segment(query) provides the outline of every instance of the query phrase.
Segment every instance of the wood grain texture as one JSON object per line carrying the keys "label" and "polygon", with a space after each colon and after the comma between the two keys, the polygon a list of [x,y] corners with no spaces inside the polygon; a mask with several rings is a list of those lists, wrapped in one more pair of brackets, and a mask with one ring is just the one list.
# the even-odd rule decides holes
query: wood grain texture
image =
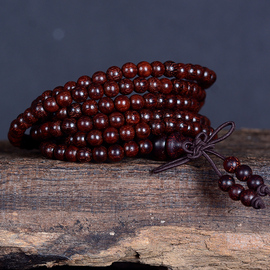
{"label": "wood grain texture", "polygon": [[[73,265],[106,266],[118,261],[138,262],[154,265],[162,265],[172,269],[269,269],[270,243],[270,198],[265,198],[266,209],[256,210],[242,206],[240,202],[235,202],[229,199],[226,193],[219,190],[217,186],[217,176],[203,158],[180,167],[155,175],[150,175],[149,170],[163,163],[141,159],[126,159],[119,163],[90,164],[78,164],[45,159],[36,151],[27,151],[13,148],[8,142],[0,142],[0,268],[23,269],[39,265]],[[234,133],[229,139],[217,145],[216,150],[226,156],[237,155],[242,162],[250,165],[255,173],[261,174],[269,185],[270,165],[270,131],[252,130],[241,130]],[[223,163],[215,159],[221,167]]]}

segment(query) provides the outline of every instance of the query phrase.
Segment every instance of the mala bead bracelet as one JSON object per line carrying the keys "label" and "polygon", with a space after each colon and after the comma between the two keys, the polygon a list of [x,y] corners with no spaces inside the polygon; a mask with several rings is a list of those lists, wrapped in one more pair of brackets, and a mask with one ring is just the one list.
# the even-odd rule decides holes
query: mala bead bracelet
{"label": "mala bead bracelet", "polygon": [[[136,65],[130,62],[125,64],[121,68],[114,66],[109,68],[106,73],[101,71],[96,72],[91,76],[81,76],[76,82],[70,81],[64,85],[44,92],[32,102],[30,106],[11,123],[7,138],[14,146],[28,149],[39,148],[42,155],[47,158],[77,162],[117,162],[126,157],[135,157],[139,156],[152,157],[158,160],[173,160],[151,171],[157,173],[185,163],[203,156],[208,160],[219,177],[218,185],[221,190],[226,191],[232,200],[240,200],[246,206],[252,206],[257,209],[265,207],[260,196],[270,195],[270,191],[260,176],[252,174],[252,170],[246,165],[240,165],[240,161],[235,157],[226,158],[214,151],[214,144],[226,139],[233,131],[236,125],[232,122],[226,122],[215,130],[211,127],[209,119],[198,113],[205,102],[206,94],[205,90],[211,86],[216,80],[216,74],[210,69],[197,65],[177,63],[170,61],[163,63],[157,61],[150,63],[143,61]],[[209,156],[209,152],[224,160],[224,168],[226,172],[235,173],[238,180],[247,182],[248,190],[239,184],[235,184],[234,178],[228,174],[223,175]],[[232,126],[228,133],[218,138],[218,132],[228,126]],[[30,128],[29,134],[24,133]]]}

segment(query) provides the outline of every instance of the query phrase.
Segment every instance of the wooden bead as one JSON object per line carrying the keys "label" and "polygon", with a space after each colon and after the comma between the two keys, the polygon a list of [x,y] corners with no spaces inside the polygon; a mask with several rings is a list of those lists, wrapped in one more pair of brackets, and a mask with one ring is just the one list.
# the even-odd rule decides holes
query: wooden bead
{"label": "wooden bead", "polygon": [[176,95],[171,94],[167,94],[165,97],[165,107],[168,109],[174,109],[176,106],[177,101],[176,96]]}
{"label": "wooden bead", "polygon": [[77,121],[77,126],[78,130],[86,133],[93,129],[93,123],[92,118],[91,118],[88,116],[81,116]]}
{"label": "wooden bead", "polygon": [[73,135],[73,143],[76,147],[81,148],[86,147],[87,145],[86,137],[86,133],[81,131],[79,131]]}
{"label": "wooden bead", "polygon": [[117,144],[113,144],[115,145],[111,145],[108,149],[108,157],[110,161],[114,162],[118,162],[124,158],[124,151],[123,147]]}
{"label": "wooden bead", "polygon": [[250,189],[248,189],[243,191],[242,190],[240,197],[240,201],[241,199],[242,204],[248,207],[251,206],[251,202],[252,200],[256,195],[255,191]]}
{"label": "wooden bead", "polygon": [[174,74],[176,78],[181,79],[185,79],[187,77],[187,73],[185,65],[186,64],[178,63],[174,65]]}
{"label": "wooden bead", "polygon": [[72,145],[68,146],[65,152],[65,156],[67,161],[74,162],[78,161],[77,160],[77,154],[78,148],[76,146]]}
{"label": "wooden bead", "polygon": [[108,97],[103,97],[99,100],[98,105],[98,107],[101,113],[108,114],[112,113],[113,112],[115,108],[114,107],[114,103],[112,99]]}
{"label": "wooden bead", "polygon": [[147,91],[148,89],[148,81],[143,77],[138,77],[133,80],[134,86],[134,91],[138,93],[143,93]]}
{"label": "wooden bead", "polygon": [[107,80],[106,74],[102,71],[98,71],[94,73],[92,77],[92,82],[96,84],[104,84]]}
{"label": "wooden bead", "polygon": [[119,133],[121,140],[125,141],[129,141],[134,139],[135,135],[135,131],[133,127],[134,126],[128,125],[123,125],[125,126],[121,126],[119,130]]}
{"label": "wooden bead", "polygon": [[190,139],[184,137],[180,132],[173,132],[167,137],[166,146],[166,150],[167,156],[171,159],[176,159],[183,155],[185,153],[183,149],[182,150],[182,145],[183,141],[188,140]]}
{"label": "wooden bead", "polygon": [[123,75],[123,74],[120,68],[116,66],[111,66],[113,67],[108,68],[106,73],[107,79],[107,80],[120,81]]}
{"label": "wooden bead", "polygon": [[33,115],[34,115],[35,118],[40,119],[45,119],[48,115],[48,114],[44,108],[42,103],[40,102],[38,103],[33,106],[31,106],[31,110]]}
{"label": "wooden bead", "polygon": [[56,97],[58,94],[64,90],[64,87],[62,86],[58,86],[54,88],[52,92],[52,97]]}
{"label": "wooden bead", "polygon": [[137,111],[133,110],[129,110],[131,111],[126,111],[125,114],[125,119],[127,124],[134,125],[138,124],[140,121],[140,115]]}
{"label": "wooden bead", "polygon": [[88,116],[92,116],[97,114],[98,112],[98,105],[96,101],[94,100],[86,100],[82,105],[82,111],[84,115]]}
{"label": "wooden bead", "polygon": [[153,118],[153,114],[152,110],[148,109],[142,109],[140,112],[140,117],[142,122],[144,122],[148,123],[149,121],[151,122]]}
{"label": "wooden bead", "polygon": [[228,172],[230,173],[234,173],[237,167],[240,166],[240,162],[238,158],[236,157],[230,156],[232,157],[228,157],[224,160],[223,165],[224,169]]}
{"label": "wooden bead", "polygon": [[109,144],[113,144],[117,142],[119,139],[119,134],[117,129],[113,127],[110,127],[106,128],[103,132],[103,138],[105,142]]}
{"label": "wooden bead", "polygon": [[77,132],[77,128],[76,121],[74,118],[67,118],[63,120],[61,127],[62,131],[67,135],[71,135],[76,133]]}
{"label": "wooden bead", "polygon": [[67,108],[63,107],[64,108],[60,108],[55,114],[55,118],[59,120],[63,120],[68,117],[68,115]]}
{"label": "wooden bead", "polygon": [[112,127],[118,128],[124,125],[125,121],[125,118],[123,114],[119,112],[114,112],[110,114],[109,118],[109,122]]}
{"label": "wooden bead", "polygon": [[124,150],[126,157],[136,157],[139,152],[139,147],[137,143],[133,141],[129,141],[124,144]]}
{"label": "wooden bead", "polygon": [[158,135],[156,136],[163,134],[165,130],[165,125],[164,121],[157,119],[153,120],[152,120],[150,124],[151,124],[151,133],[154,135]]}
{"label": "wooden bead", "polygon": [[153,149],[153,145],[151,141],[148,139],[142,139],[144,140],[140,140],[139,143],[140,154],[145,155],[147,155],[151,153]]}
{"label": "wooden bead", "polygon": [[76,82],[72,81],[67,82],[64,86],[64,90],[70,91],[76,87],[77,86]]}
{"label": "wooden bead", "polygon": [[165,70],[164,75],[167,77],[171,77],[175,76],[175,62],[171,61],[166,61],[164,64]]}
{"label": "wooden bead", "polygon": [[163,64],[164,63],[162,63],[159,61],[155,61],[151,63],[152,69],[152,76],[156,77],[160,77],[163,76],[164,72],[165,72],[165,68]]}
{"label": "wooden bead", "polygon": [[75,87],[75,88],[71,90],[72,97],[74,101],[80,103],[85,101],[88,97],[88,92],[86,88],[81,86],[77,87]]}
{"label": "wooden bead", "polygon": [[235,183],[235,182],[234,178],[229,175],[222,175],[219,180],[218,183],[219,188],[223,191],[228,191]]}
{"label": "wooden bead", "polygon": [[165,126],[165,132],[167,133],[171,133],[175,131],[176,129],[177,124],[177,120],[173,118],[169,117],[163,119]]}
{"label": "wooden bead", "polygon": [[54,97],[49,97],[45,99],[43,103],[44,108],[46,112],[51,113],[56,112],[59,108],[59,107]]}
{"label": "wooden bead", "polygon": [[119,88],[118,84],[114,81],[107,81],[104,85],[104,92],[106,96],[112,98],[118,95],[119,93]]}
{"label": "wooden bead", "polygon": [[57,104],[61,107],[66,107],[70,106],[73,100],[72,101],[72,97],[70,91],[64,90],[60,92],[56,95],[56,100]]}
{"label": "wooden bead", "polygon": [[47,122],[43,123],[43,124],[39,126],[38,131],[38,136],[40,140],[46,140],[51,137],[50,130],[50,122]]}
{"label": "wooden bead", "polygon": [[93,118],[93,123],[95,127],[95,128],[100,129],[104,129],[108,127],[109,123],[109,119],[107,115],[103,113],[100,113],[96,114]]}
{"label": "wooden bead", "polygon": [[90,99],[95,100],[97,100],[103,97],[104,91],[104,90],[101,84],[97,84],[93,83],[89,85],[88,90],[88,94],[90,98]]}
{"label": "wooden bead", "polygon": [[161,92],[162,86],[161,81],[158,79],[154,77],[152,77],[148,79],[148,90],[150,93],[154,93],[155,94]]}
{"label": "wooden bead", "polygon": [[144,122],[140,122],[142,123],[138,123],[135,127],[136,137],[140,139],[147,139],[145,138],[149,137],[151,130],[149,126],[149,125]]}
{"label": "wooden bead", "polygon": [[120,95],[115,98],[114,103],[115,109],[119,111],[120,112],[125,112],[130,109],[130,99],[126,96],[124,95]]}
{"label": "wooden bead", "polygon": [[144,94],[143,97],[145,101],[145,105],[144,107],[148,109],[155,109],[157,105],[157,96],[155,94],[151,93],[146,93],[148,94]]}
{"label": "wooden bead", "polygon": [[164,109],[166,105],[166,96],[163,94],[157,94],[157,101],[156,108],[159,109]]}
{"label": "wooden bead", "polygon": [[130,62],[127,63],[122,66],[122,71],[123,75],[127,78],[134,78],[137,74],[137,66],[134,64]]}
{"label": "wooden bead", "polygon": [[152,71],[152,67],[148,62],[144,61],[141,62],[137,64],[138,71],[138,75],[142,77],[147,77],[151,75]]}
{"label": "wooden bead", "polygon": [[107,149],[103,146],[98,146],[100,147],[95,147],[92,151],[92,156],[94,161],[98,163],[101,163],[106,161],[107,159]]}
{"label": "wooden bead", "polygon": [[234,185],[230,187],[229,191],[229,195],[232,200],[240,200],[240,196],[242,191],[244,191],[244,187],[242,185],[238,184],[234,184]]}
{"label": "wooden bead", "polygon": [[122,79],[119,83],[119,87],[120,93],[124,95],[128,95],[132,93],[134,90],[134,86],[133,82],[129,79]]}
{"label": "wooden bead", "polygon": [[167,140],[167,135],[163,134],[159,136],[156,136],[152,139],[153,145],[152,157],[156,160],[166,160],[167,158],[166,144]]}
{"label": "wooden bead", "polygon": [[65,145],[57,145],[54,150],[54,157],[58,160],[62,160],[62,161],[66,160],[65,154],[67,146]]}
{"label": "wooden bead", "polygon": [[252,170],[249,166],[245,165],[241,165],[237,167],[235,171],[235,174],[238,180],[239,179],[241,181],[247,181],[248,179],[252,174]]}
{"label": "wooden bead", "polygon": [[94,146],[99,146],[103,143],[103,139],[102,132],[99,130],[92,130],[87,134],[86,141],[87,141],[89,145]]}
{"label": "wooden bead", "polygon": [[259,186],[264,184],[264,182],[263,178],[259,175],[252,175],[248,178],[247,183],[247,187],[248,185],[249,189],[255,190],[256,192],[256,190]]}
{"label": "wooden bead", "polygon": [[173,88],[173,86],[171,80],[167,78],[162,78],[161,80],[160,78],[161,86],[160,92],[164,94],[168,94],[171,93],[171,92]]}
{"label": "wooden bead", "polygon": [[90,77],[86,75],[79,77],[77,81],[77,86],[88,87],[91,83],[92,81]]}
{"label": "wooden bead", "polygon": [[49,142],[42,142],[40,145],[40,150],[42,155],[47,158],[52,159],[54,158],[54,151],[56,147],[56,144]]}
{"label": "wooden bead", "polygon": [[140,95],[134,94],[136,95],[133,95],[130,97],[131,107],[133,110],[140,110],[144,108],[145,102],[144,98]]}
{"label": "wooden bead", "polygon": [[67,109],[68,116],[71,118],[78,118],[82,116],[81,105],[78,103],[72,103]]}
{"label": "wooden bead", "polygon": [[35,123],[38,119],[33,115],[31,108],[29,108],[25,110],[23,114],[23,117],[26,123],[31,124]]}
{"label": "wooden bead", "polygon": [[58,121],[51,122],[50,125],[49,129],[50,135],[53,137],[57,137],[55,138],[63,136],[63,131],[62,133],[61,127],[62,121],[58,120]]}
{"label": "wooden bead", "polygon": [[85,148],[78,149],[77,154],[77,161],[83,163],[90,162],[92,159],[92,152],[90,148],[84,147]]}

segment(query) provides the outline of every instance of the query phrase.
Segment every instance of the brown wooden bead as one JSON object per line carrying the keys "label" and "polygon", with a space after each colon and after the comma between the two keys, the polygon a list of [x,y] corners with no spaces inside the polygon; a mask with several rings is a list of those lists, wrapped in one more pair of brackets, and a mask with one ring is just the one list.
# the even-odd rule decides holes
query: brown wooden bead
{"label": "brown wooden bead", "polygon": [[218,183],[219,188],[223,191],[228,191],[230,188],[231,187],[235,184],[235,182],[234,178],[229,175],[222,175],[219,180]]}
{"label": "brown wooden bead", "polygon": [[243,191],[242,191],[240,195],[240,199],[243,205],[247,206],[247,207],[251,206],[251,202],[252,200],[256,195],[255,191],[250,189],[248,189]]}
{"label": "brown wooden bead", "polygon": [[224,160],[223,165],[224,169],[228,172],[230,173],[234,173],[237,167],[240,166],[240,162],[238,158],[236,157],[231,157],[233,156],[229,157],[228,157]]}
{"label": "brown wooden bead", "polygon": [[29,128],[30,126],[31,128],[31,124],[27,123],[24,118],[24,114],[22,113],[17,116],[18,126],[20,129],[25,130]]}
{"label": "brown wooden bead", "polygon": [[58,120],[58,121],[51,122],[50,124],[49,131],[52,137],[59,137],[63,136],[63,131],[62,133],[61,127],[62,121]]}
{"label": "brown wooden bead", "polygon": [[176,106],[177,101],[176,97],[177,96],[173,94],[169,94],[165,96],[165,107],[168,109],[174,109]]}
{"label": "brown wooden bead", "polygon": [[152,140],[153,145],[153,149],[151,153],[152,157],[156,160],[166,160],[167,158],[166,145],[167,139],[167,135],[163,134],[159,136],[154,136]]}
{"label": "brown wooden bead", "polygon": [[242,192],[244,191],[244,187],[242,185],[238,184],[234,184],[234,185],[230,187],[229,191],[229,195],[232,200],[240,200],[241,191]]}
{"label": "brown wooden bead", "polygon": [[103,146],[98,146],[100,147],[95,147],[92,151],[92,156],[94,161],[100,163],[105,162],[107,159],[107,149]]}
{"label": "brown wooden bead", "polygon": [[52,97],[52,91],[51,90],[47,90],[43,92],[41,96],[41,98],[43,102],[48,98]]}
{"label": "brown wooden bead", "polygon": [[98,105],[96,101],[94,100],[86,100],[82,105],[82,111],[84,115],[88,116],[92,116],[97,114],[98,112]]}
{"label": "brown wooden bead", "polygon": [[104,91],[104,90],[101,84],[97,84],[93,83],[89,85],[88,90],[88,94],[91,99],[96,100],[97,100],[103,97]]}
{"label": "brown wooden bead", "polygon": [[145,108],[150,109],[155,109],[157,105],[157,96],[155,94],[151,93],[146,93],[148,94],[144,94],[143,97],[145,101]]}
{"label": "brown wooden bead", "polygon": [[65,156],[67,160],[68,161],[72,162],[76,162],[77,160],[77,154],[78,148],[75,146],[72,145],[68,146],[65,152]]}
{"label": "brown wooden bead", "polygon": [[133,82],[129,79],[122,79],[119,83],[119,87],[120,93],[124,95],[128,95],[132,93],[134,90],[134,86]]}
{"label": "brown wooden bead", "polygon": [[117,129],[113,127],[110,127],[106,128],[103,132],[103,138],[105,142],[109,144],[113,144],[117,142],[119,139],[119,134]]}
{"label": "brown wooden bead", "polygon": [[32,113],[33,114],[35,118],[39,119],[43,119],[47,117],[48,115],[48,114],[44,108],[42,103],[40,102],[38,103],[32,107],[31,105],[31,109]]}
{"label": "brown wooden bead", "polygon": [[137,143],[133,141],[129,141],[124,144],[124,149],[126,157],[136,157],[139,152],[139,147]]}
{"label": "brown wooden bead", "polygon": [[25,130],[20,127],[20,124],[18,120],[16,119],[11,122],[9,131],[13,137],[18,136],[22,136],[24,134]]}
{"label": "brown wooden bead", "polygon": [[184,149],[183,151],[182,145],[183,141],[189,140],[191,143],[191,138],[186,138],[182,133],[178,132],[174,132],[170,133],[166,140],[166,150],[167,156],[171,159],[176,159],[185,154]]}
{"label": "brown wooden bead", "polygon": [[56,144],[55,144],[51,142],[42,142],[40,145],[40,150],[42,155],[47,158],[52,159],[54,158],[54,151],[56,147]]}
{"label": "brown wooden bead", "polygon": [[103,139],[102,132],[99,130],[91,130],[87,135],[86,139],[88,143],[92,146],[99,146],[103,143]]}
{"label": "brown wooden bead", "polygon": [[145,77],[147,77],[151,75],[152,71],[152,67],[148,62],[144,61],[141,62],[137,64],[138,72],[138,76]]}
{"label": "brown wooden bead", "polygon": [[174,73],[175,77],[179,79],[185,79],[187,76],[187,71],[185,65],[186,64],[178,63],[174,65],[175,70]]}
{"label": "brown wooden bead", "polygon": [[161,88],[160,92],[164,94],[168,94],[171,93],[172,89],[173,89],[173,85],[170,79],[166,78],[161,78],[163,79],[160,79],[161,84]]}
{"label": "brown wooden bead", "polygon": [[77,86],[88,87],[91,83],[92,81],[90,77],[86,75],[79,77],[77,81]]}
{"label": "brown wooden bead", "polygon": [[33,115],[31,108],[29,108],[25,110],[23,114],[23,117],[26,123],[31,124],[35,123],[38,119]]}
{"label": "brown wooden bead", "polygon": [[103,87],[105,95],[108,97],[112,98],[118,95],[119,93],[119,87],[117,83],[118,82],[112,81],[107,81],[104,85]]}
{"label": "brown wooden bead", "polygon": [[123,95],[120,95],[115,98],[114,103],[115,109],[121,112],[124,112],[130,109],[130,100],[127,96]]}
{"label": "brown wooden bead", "polygon": [[147,155],[151,153],[153,149],[153,145],[151,141],[148,139],[143,139],[145,140],[141,140],[139,141],[139,145],[140,153],[143,155]]}
{"label": "brown wooden bead", "polygon": [[113,112],[115,108],[114,107],[114,103],[112,99],[108,97],[103,97],[99,100],[98,105],[100,112],[104,113],[105,114],[109,114]]}
{"label": "brown wooden bead", "polygon": [[142,123],[138,123],[135,127],[136,137],[140,139],[147,139],[145,138],[149,137],[150,133],[151,133],[151,129],[150,129],[149,125],[144,122],[140,122]]}
{"label": "brown wooden bead", "polygon": [[110,161],[114,162],[118,162],[124,158],[124,151],[123,147],[117,144],[113,144],[115,145],[111,145],[108,149],[108,157]]}
{"label": "brown wooden bead", "polygon": [[252,170],[249,166],[245,165],[240,165],[236,167],[235,173],[236,177],[241,181],[247,181],[248,179],[252,174]]}
{"label": "brown wooden bead", "polygon": [[134,78],[137,74],[137,66],[134,64],[130,62],[127,63],[122,66],[122,71],[123,75],[127,78]]}
{"label": "brown wooden bead", "polygon": [[153,113],[152,110],[148,109],[142,109],[140,112],[141,121],[144,122],[149,123],[147,122],[152,121],[153,117]]}
{"label": "brown wooden bead", "polygon": [[77,161],[83,163],[90,162],[92,159],[92,152],[90,148],[84,147],[85,148],[78,149],[77,154]]}
{"label": "brown wooden bead", "polygon": [[59,120],[64,120],[67,116],[68,118],[68,115],[67,108],[63,107],[64,108],[60,108],[55,114],[55,118]]}
{"label": "brown wooden bead", "polygon": [[158,78],[152,77],[148,79],[148,90],[150,93],[154,93],[155,94],[161,92],[162,85],[160,80]]}
{"label": "brown wooden bead", "polygon": [[73,144],[77,147],[81,148],[86,147],[87,143],[86,138],[86,133],[81,131],[78,132],[73,135]]}
{"label": "brown wooden bead", "polygon": [[135,131],[133,127],[134,126],[129,125],[125,125],[120,127],[119,132],[120,138],[124,141],[129,141],[134,139],[135,135]]}
{"label": "brown wooden bead", "polygon": [[264,182],[263,178],[259,175],[252,175],[248,178],[247,183],[247,187],[248,185],[249,189],[255,190],[256,192],[256,190],[259,186],[264,184]]}
{"label": "brown wooden bead", "polygon": [[165,126],[165,132],[167,133],[171,133],[175,131],[176,129],[177,120],[173,118],[168,117],[163,119]]}
{"label": "brown wooden bead", "polygon": [[62,130],[65,134],[70,135],[75,134],[77,131],[76,120],[73,118],[67,118],[63,120],[61,127]]}
{"label": "brown wooden bead", "polygon": [[88,116],[81,116],[77,121],[77,126],[78,130],[86,133],[93,129],[93,123],[92,118],[91,118]]}
{"label": "brown wooden bead", "polygon": [[38,141],[40,140],[40,137],[39,126],[35,125],[31,127],[30,131],[30,135],[33,140]]}
{"label": "brown wooden bead", "polygon": [[111,66],[113,67],[108,68],[106,73],[107,79],[107,80],[120,81],[123,75],[121,70],[120,68],[116,66]]}
{"label": "brown wooden bead", "polygon": [[134,91],[138,93],[143,93],[147,91],[148,89],[148,81],[143,77],[138,77],[133,80],[134,86]]}
{"label": "brown wooden bead", "polygon": [[81,105],[78,103],[73,103],[67,108],[67,112],[70,118],[78,118],[82,116]]}
{"label": "brown wooden bead", "polygon": [[160,135],[164,133],[165,131],[165,125],[164,121],[157,119],[150,121],[151,129],[151,133],[154,135]]}
{"label": "brown wooden bead", "polygon": [[74,135],[68,135],[70,136],[66,136],[64,139],[64,143],[66,146],[73,145],[73,139],[74,141],[73,136]]}
{"label": "brown wooden bead", "polygon": [[204,89],[205,88],[209,88],[216,80],[216,76],[215,72],[205,67],[204,66],[204,70],[202,79],[201,83]]}
{"label": "brown wooden bead", "polygon": [[58,86],[54,88],[52,92],[52,96],[55,97],[62,91],[64,90],[64,87],[62,86]]}
{"label": "brown wooden bead", "polygon": [[133,95],[130,97],[131,107],[133,110],[140,110],[144,108],[145,102],[144,98],[140,95],[134,94],[136,95]]}
{"label": "brown wooden bead", "polygon": [[163,94],[157,94],[157,101],[156,108],[159,109],[164,109],[166,104],[166,96]]}
{"label": "brown wooden bead", "polygon": [[109,119],[110,125],[113,127],[118,128],[124,125],[125,121],[125,118],[123,114],[119,112],[114,112],[110,114]]}
{"label": "brown wooden bead", "polygon": [[163,114],[161,110],[153,110],[153,118],[154,120],[158,120],[163,119]]}
{"label": "brown wooden bead", "polygon": [[165,70],[164,75],[167,77],[171,77],[175,76],[175,62],[171,61],[166,61],[164,64]]}
{"label": "brown wooden bead", "polygon": [[156,77],[160,77],[163,76],[164,72],[165,72],[165,68],[163,64],[164,63],[162,63],[159,61],[155,61],[151,63],[152,69],[152,76]]}
{"label": "brown wooden bead", "polygon": [[74,101],[80,103],[85,101],[88,97],[88,92],[86,88],[81,86],[77,87],[75,87],[75,88],[71,90],[72,97]]}
{"label": "brown wooden bead", "polygon": [[125,112],[125,119],[127,124],[134,125],[138,124],[140,121],[140,114],[136,111],[134,110],[130,111],[132,110]]}
{"label": "brown wooden bead", "polygon": [[60,92],[56,95],[56,100],[57,104],[61,107],[66,107],[70,106],[73,100],[72,101],[72,97],[70,91],[64,90]]}
{"label": "brown wooden bead", "polygon": [[95,128],[100,129],[106,129],[104,128],[108,127],[109,123],[109,119],[107,115],[103,113],[99,113],[97,114],[93,117],[93,121]]}
{"label": "brown wooden bead", "polygon": [[106,74],[102,71],[98,71],[94,73],[92,77],[92,82],[96,84],[104,84],[107,80]]}
{"label": "brown wooden bead", "polygon": [[70,91],[76,87],[77,86],[76,82],[72,81],[67,82],[64,86],[64,90]]}
{"label": "brown wooden bead", "polygon": [[54,157],[58,160],[62,160],[62,161],[66,160],[65,154],[67,146],[65,145],[57,145],[54,150]]}

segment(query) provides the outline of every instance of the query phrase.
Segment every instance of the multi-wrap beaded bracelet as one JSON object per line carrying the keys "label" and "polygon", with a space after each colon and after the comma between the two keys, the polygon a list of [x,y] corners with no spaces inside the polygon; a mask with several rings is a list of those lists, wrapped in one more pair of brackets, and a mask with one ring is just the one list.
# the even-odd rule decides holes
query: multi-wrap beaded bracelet
{"label": "multi-wrap beaded bracelet", "polygon": [[[126,63],[121,68],[114,66],[109,68],[106,73],[101,71],[95,72],[92,77],[82,76],[76,82],[70,81],[64,85],[46,91],[32,102],[31,106],[16,118],[11,124],[8,136],[11,143],[15,146],[23,148],[39,148],[43,156],[47,158],[77,162],[117,162],[126,157],[134,157],[138,156],[153,157],[158,160],[174,160],[151,171],[156,173],[185,163],[202,155],[206,157],[220,178],[218,183],[221,190],[226,191],[233,200],[241,200],[244,205],[256,208],[264,208],[264,204],[260,197],[270,193],[261,176],[253,175],[251,169],[245,165],[241,165],[238,159],[234,157],[225,158],[213,150],[214,144],[226,138],[233,132],[234,122],[227,122],[215,130],[211,127],[209,119],[199,113],[206,96],[205,89],[209,88],[216,80],[216,74],[208,68],[197,65],[177,63],[170,61],[163,63],[157,61],[150,63],[144,61],[136,65],[132,63]],[[221,174],[207,153],[214,154],[224,160],[224,169],[230,173],[235,173],[237,178],[241,181],[247,181],[248,189],[239,184],[235,184],[233,177]],[[219,138],[217,134],[219,130],[231,124],[231,131]],[[30,134],[26,135],[25,131],[30,128]]]}

